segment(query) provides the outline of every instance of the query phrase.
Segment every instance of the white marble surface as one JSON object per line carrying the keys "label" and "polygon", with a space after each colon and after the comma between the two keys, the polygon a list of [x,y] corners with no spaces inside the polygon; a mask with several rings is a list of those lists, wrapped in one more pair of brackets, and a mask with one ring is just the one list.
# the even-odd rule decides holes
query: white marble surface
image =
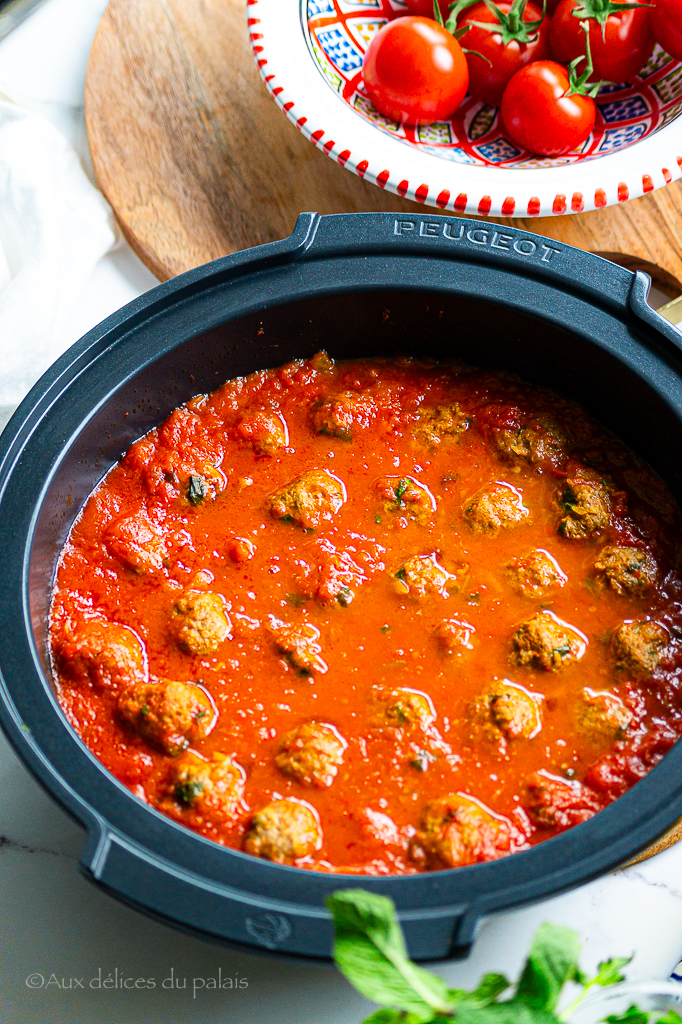
{"label": "white marble surface", "polygon": [[[177,1024],[343,1024],[357,1024],[370,1008],[332,969],[295,965],[229,951],[171,931],[104,896],[79,875],[77,866],[84,839],[80,830],[36,785],[0,736],[0,1024]],[[535,927],[546,919],[575,927],[584,939],[584,967],[590,968],[609,955],[637,954],[628,974],[633,978],[667,976],[682,954],[682,844],[646,863],[605,878],[552,901],[487,920],[482,927],[472,956],[467,963],[442,965],[439,969],[452,985],[471,985],[486,969],[516,973]],[[88,50],[106,0],[48,0],[44,7],[0,45],[0,86],[45,114],[72,141],[87,164],[87,149],[83,119],[83,84]],[[110,312],[154,285],[155,281],[124,244],[100,262],[69,327],[73,341]],[[213,978],[218,971],[247,980],[248,986],[230,991],[193,991],[193,979]],[[92,988],[101,971],[101,978],[155,979],[156,986],[137,990]],[[162,987],[173,968],[176,978],[187,979],[187,989]]]}

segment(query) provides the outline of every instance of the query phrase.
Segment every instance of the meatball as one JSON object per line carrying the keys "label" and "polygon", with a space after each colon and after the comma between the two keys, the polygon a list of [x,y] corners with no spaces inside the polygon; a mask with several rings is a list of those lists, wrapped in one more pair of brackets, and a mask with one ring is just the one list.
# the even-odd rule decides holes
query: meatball
{"label": "meatball", "polygon": [[167,562],[167,553],[163,537],[158,528],[142,514],[134,516],[118,519],[109,526],[104,534],[103,540],[110,554],[134,571],[143,574],[160,570]]}
{"label": "meatball", "polygon": [[537,827],[558,830],[565,830],[586,821],[601,809],[597,796],[589,789],[578,782],[561,779],[538,771],[527,780],[527,797],[525,806],[531,820]]}
{"label": "meatball", "polygon": [[540,598],[553,588],[563,587],[568,579],[555,560],[548,552],[541,549],[535,549],[525,556],[517,558],[507,566],[506,570],[509,581],[513,589],[524,597],[535,598]]}
{"label": "meatball", "polygon": [[226,610],[225,600],[220,594],[207,592],[189,591],[175,603],[171,620],[171,631],[178,645],[188,653],[200,656],[205,656],[216,651],[231,632],[231,623]]}
{"label": "meatball", "polygon": [[325,470],[314,469],[306,472],[294,480],[275,491],[268,500],[268,507],[272,516],[283,521],[295,522],[304,528],[315,528],[325,520],[330,520],[341,508],[346,500],[346,490],[342,480]]}
{"label": "meatball", "polygon": [[509,484],[496,482],[479,491],[464,509],[464,517],[473,531],[493,537],[497,535],[501,529],[515,526],[527,520],[530,514],[529,510],[524,504],[520,492]]}
{"label": "meatball", "polygon": [[459,867],[496,859],[510,852],[513,838],[512,828],[506,820],[500,819],[474,801],[460,794],[452,794],[428,803],[422,815],[421,826],[410,842],[409,852],[412,860],[419,866],[433,869]]}
{"label": "meatball", "polygon": [[566,437],[558,425],[548,418],[542,417],[531,426],[526,426],[516,430],[502,429],[494,431],[494,442],[500,457],[508,461],[522,461],[535,465],[546,463],[556,464],[566,459]]}
{"label": "meatball", "polygon": [[274,762],[282,773],[305,785],[329,788],[334,780],[342,763],[347,743],[334,727],[325,723],[307,722],[285,735]]}
{"label": "meatball", "polygon": [[468,428],[471,421],[456,402],[450,405],[420,410],[420,419],[414,429],[414,435],[421,442],[430,447],[435,448],[447,440],[457,440]]}
{"label": "meatball", "polygon": [[361,568],[346,551],[338,551],[329,541],[321,541],[319,547],[318,584],[314,594],[321,602],[325,603],[336,600],[343,606],[347,606],[353,601],[355,589],[367,581],[367,577]]}
{"label": "meatball", "polygon": [[351,442],[353,438],[353,430],[355,426],[368,427],[376,414],[376,405],[372,398],[347,391],[321,398],[313,405],[309,416],[311,425],[317,433],[337,438],[344,441]]}
{"label": "meatball", "polygon": [[633,467],[625,470],[623,474],[624,480],[627,486],[669,523],[675,522],[678,513],[677,508],[666,485],[654,471],[637,461]]}
{"label": "meatball", "polygon": [[601,480],[588,478],[567,478],[562,494],[557,501],[562,514],[558,527],[559,534],[568,539],[584,539],[606,530],[610,524],[610,507],[607,487]]}
{"label": "meatball", "polygon": [[617,667],[641,677],[652,676],[658,668],[662,654],[669,641],[669,636],[664,627],[654,620],[625,621],[615,630],[612,641]]}
{"label": "meatball", "polygon": [[423,524],[431,521],[436,510],[436,501],[428,488],[412,477],[387,476],[378,479],[375,485],[378,496],[382,499],[385,512],[396,514]]}
{"label": "meatball", "polygon": [[248,853],[268,859],[277,863],[283,863],[308,856],[321,847],[322,835],[318,820],[312,810],[308,806],[292,799],[281,799],[272,802],[254,814],[243,842],[243,849]]}
{"label": "meatball", "polygon": [[470,706],[471,722],[470,738],[475,741],[481,736],[488,740],[497,741],[502,751],[506,750],[506,741],[518,739],[532,739],[540,732],[542,725],[539,703],[541,699],[539,695],[533,695],[508,680],[493,682]]}
{"label": "meatball", "polygon": [[619,594],[638,596],[642,595],[656,583],[658,569],[655,559],[649,551],[640,548],[632,547],[606,546],[602,550],[595,564],[595,569],[605,577],[606,582]]}
{"label": "meatball", "polygon": [[320,657],[322,649],[318,642],[320,632],[316,627],[306,624],[296,626],[276,621],[271,630],[277,650],[284,655],[292,666],[302,675],[325,674],[328,669],[326,662]]}
{"label": "meatball", "polygon": [[551,611],[542,611],[518,627],[512,638],[513,658],[518,665],[555,670],[582,657],[586,649],[586,641],[575,629],[558,618]]}
{"label": "meatball", "polygon": [[606,741],[612,741],[620,739],[632,720],[632,714],[623,704],[619,697],[614,694],[606,692],[597,692],[586,686],[582,691],[577,705],[576,716],[579,727],[584,736],[594,743],[600,743]]}
{"label": "meatball", "polygon": [[456,577],[443,568],[437,560],[436,552],[429,555],[414,556],[406,561],[395,575],[408,593],[421,598],[430,593],[439,594],[447,599],[450,590],[458,590]]}
{"label": "meatball", "polygon": [[378,695],[382,724],[401,729],[410,729],[415,728],[426,729],[435,721],[436,715],[432,700],[423,692],[401,688]]}
{"label": "meatball", "polygon": [[256,410],[243,414],[236,424],[236,432],[241,439],[250,443],[255,453],[259,456],[273,456],[280,450],[287,447],[289,440],[288,430],[286,422],[280,413],[263,410]]}
{"label": "meatball", "polygon": [[60,666],[66,674],[76,681],[88,681],[98,688],[116,690],[145,680],[147,676],[147,660],[145,648],[137,634],[127,627],[106,620],[93,619],[82,622],[74,631],[69,630],[58,649],[58,658]]}
{"label": "meatball", "polygon": [[136,684],[122,693],[118,701],[117,708],[119,716],[141,736],[149,742],[171,756],[177,756],[191,743],[200,740],[209,734],[215,723],[217,715],[210,698],[199,685],[177,681],[156,681]]}
{"label": "meatball", "polygon": [[460,656],[464,650],[474,650],[470,639],[475,632],[475,627],[463,620],[451,619],[445,619],[434,629],[434,636],[442,653],[448,656],[456,655]]}
{"label": "meatball", "polygon": [[188,809],[212,821],[232,821],[239,811],[244,792],[245,774],[241,767],[224,754],[214,753],[208,762],[191,752],[187,752],[174,763],[169,783],[168,796],[184,810]]}

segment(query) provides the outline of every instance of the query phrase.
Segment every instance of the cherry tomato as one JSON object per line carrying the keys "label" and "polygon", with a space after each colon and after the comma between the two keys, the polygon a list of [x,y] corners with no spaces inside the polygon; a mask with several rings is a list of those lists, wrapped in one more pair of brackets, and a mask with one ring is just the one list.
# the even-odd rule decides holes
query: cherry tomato
{"label": "cherry tomato", "polygon": [[[580,21],[587,21],[589,25],[589,34],[594,70],[590,80],[594,82],[601,80],[616,83],[631,82],[647,62],[653,50],[654,40],[650,22],[650,10],[646,7],[633,7],[632,11],[608,13],[610,0],[560,0],[551,21],[550,38],[553,56],[559,61],[569,63],[576,58],[585,54],[585,37]],[[634,3],[636,0],[620,0],[625,3]],[[575,17],[573,11],[582,12],[579,17]]]}
{"label": "cherry tomato", "polygon": [[504,93],[501,106],[501,118],[507,133],[517,144],[539,155],[554,157],[570,152],[588,137],[594,125],[596,114],[595,103],[590,97],[578,94],[569,94],[569,78],[566,68],[552,61],[538,61],[525,66],[513,76]]}
{"label": "cherry tomato", "polygon": [[682,60],[682,0],[656,0],[655,6],[652,6],[650,13],[650,24],[656,42],[669,54],[678,60]]}
{"label": "cherry tomato", "polygon": [[[466,52],[469,71],[469,91],[477,99],[494,106],[500,105],[505,87],[515,73],[530,62],[551,57],[549,41],[549,19],[543,19],[542,8],[529,0],[520,19],[517,12],[519,5],[511,0],[501,0],[496,5],[500,13],[501,19],[481,1],[466,10],[458,21],[458,27],[471,26],[460,40]],[[537,29],[531,32],[523,27],[526,22],[541,22]],[[481,24],[499,26],[500,31],[481,28]],[[515,21],[510,23],[510,12]],[[503,31],[508,25],[509,31]]]}
{"label": "cherry tomato", "polygon": [[[433,0],[405,0],[407,10],[407,14],[425,17],[433,19],[434,15],[434,4]],[[440,12],[444,22],[447,21],[449,14],[449,6],[450,0],[438,0]]]}
{"label": "cherry tomato", "polygon": [[410,124],[429,123],[446,118],[458,107],[467,92],[469,76],[466,59],[459,44],[452,34],[433,20],[414,16],[405,16],[387,23],[373,38],[365,54],[363,69],[365,91],[379,112],[390,118]]}

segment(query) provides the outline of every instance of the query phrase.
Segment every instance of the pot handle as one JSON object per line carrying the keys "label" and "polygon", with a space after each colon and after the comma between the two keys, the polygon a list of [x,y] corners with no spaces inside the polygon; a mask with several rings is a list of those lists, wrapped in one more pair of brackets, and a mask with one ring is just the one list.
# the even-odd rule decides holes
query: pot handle
{"label": "pot handle", "polygon": [[[111,894],[165,922],[213,939],[217,936],[228,942],[274,952],[330,959],[333,933],[330,914],[324,906],[304,905],[259,895],[200,877],[151,853],[99,822],[89,834],[80,867],[86,876]],[[469,954],[477,919],[463,907],[443,907],[432,910],[405,911],[399,914],[410,956],[419,960],[463,958]],[[333,877],[329,881],[329,893],[340,887]],[[259,870],[265,866],[254,860]]]}
{"label": "pot handle", "polygon": [[664,336],[678,351],[682,351],[682,332],[665,317],[647,303],[651,282],[650,276],[641,271],[636,271],[630,288],[629,301],[630,309],[638,318]]}
{"label": "pot handle", "polygon": [[266,898],[200,877],[143,849],[116,832],[106,829],[98,835],[91,834],[80,865],[85,875],[111,894],[165,922],[196,933],[244,945],[257,945],[266,950],[328,957],[331,947],[331,923],[327,910],[290,904],[274,899]]}

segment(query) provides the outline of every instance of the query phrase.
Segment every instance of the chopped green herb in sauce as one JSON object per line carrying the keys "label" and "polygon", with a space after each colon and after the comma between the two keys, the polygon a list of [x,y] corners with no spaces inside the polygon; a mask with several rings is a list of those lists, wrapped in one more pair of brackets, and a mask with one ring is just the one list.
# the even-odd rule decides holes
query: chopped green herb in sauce
{"label": "chopped green herb in sauce", "polygon": [[193,506],[197,506],[203,503],[209,492],[208,486],[204,478],[196,474],[192,474],[189,479],[187,491],[187,499]]}
{"label": "chopped green herb in sauce", "polygon": [[436,756],[425,750],[419,750],[414,758],[410,761],[410,765],[418,771],[425,772],[431,764],[437,760]]}
{"label": "chopped green herb in sauce", "polygon": [[174,795],[177,801],[186,805],[191,806],[204,788],[204,782],[194,779],[178,784],[174,790]]}
{"label": "chopped green herb in sauce", "polygon": [[409,485],[409,480],[403,477],[398,483],[395,489],[395,499],[397,507],[402,508],[404,505],[403,497]]}

